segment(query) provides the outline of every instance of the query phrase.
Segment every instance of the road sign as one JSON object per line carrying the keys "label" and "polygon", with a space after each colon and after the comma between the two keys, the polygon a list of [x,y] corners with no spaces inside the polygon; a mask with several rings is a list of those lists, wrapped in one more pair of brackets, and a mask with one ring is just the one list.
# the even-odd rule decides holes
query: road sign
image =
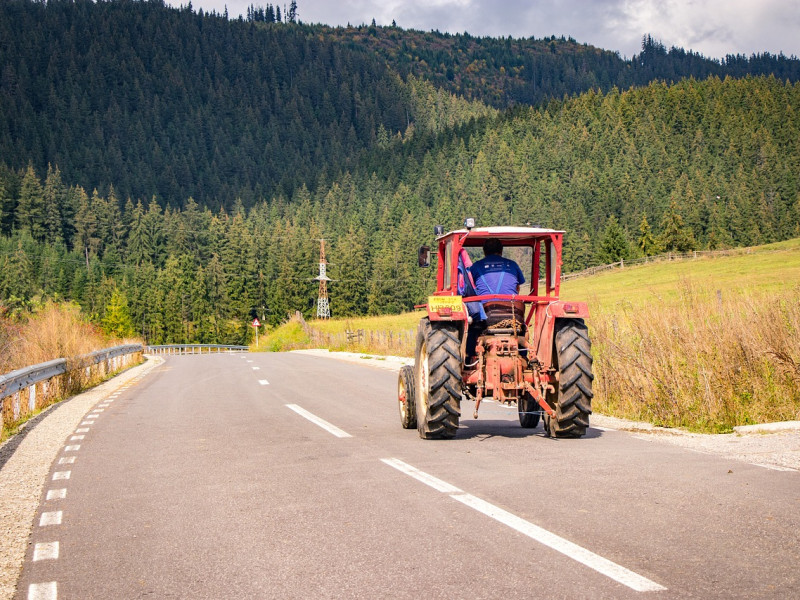
{"label": "road sign", "polygon": [[260,327],[260,321],[256,318],[255,317],[252,323],[252,326],[256,328]]}

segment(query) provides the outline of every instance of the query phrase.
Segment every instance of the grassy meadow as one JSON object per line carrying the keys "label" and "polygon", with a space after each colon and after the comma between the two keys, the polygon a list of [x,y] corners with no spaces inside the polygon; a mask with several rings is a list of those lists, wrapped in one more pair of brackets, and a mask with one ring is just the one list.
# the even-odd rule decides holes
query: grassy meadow
{"label": "grassy meadow", "polygon": [[563,283],[562,299],[586,299],[591,306],[589,323],[595,360],[595,410],[601,413],[703,432],[728,432],[735,426],[763,422],[800,419],[800,240],[794,240],[757,248],[746,254],[638,266]]}
{"label": "grassy meadow", "polygon": [[[564,282],[560,296],[566,300],[586,300],[590,306],[589,329],[592,336],[596,378],[594,408],[596,412],[701,432],[729,432],[736,425],[785,420],[800,420],[800,238],[726,256],[644,264]],[[412,355],[413,333],[422,311],[399,315],[319,321],[288,323],[262,338],[259,350],[317,347],[368,353]],[[363,330],[363,335],[348,340],[345,332]]]}

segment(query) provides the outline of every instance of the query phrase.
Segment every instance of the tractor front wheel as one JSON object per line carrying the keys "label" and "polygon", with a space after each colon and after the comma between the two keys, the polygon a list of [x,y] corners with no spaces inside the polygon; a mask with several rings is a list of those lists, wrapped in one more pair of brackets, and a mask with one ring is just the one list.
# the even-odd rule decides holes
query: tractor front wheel
{"label": "tractor front wheel", "polygon": [[416,343],[415,371],[416,411],[417,430],[421,438],[428,439],[451,438],[455,436],[459,426],[461,391],[461,362],[459,331],[457,324],[440,322],[433,324],[425,317],[419,325]]}
{"label": "tractor front wheel", "polygon": [[539,425],[541,408],[534,398],[530,394],[526,393],[518,400],[518,414],[521,427],[533,429]]}
{"label": "tractor front wheel", "polygon": [[415,399],[414,372],[411,366],[406,365],[401,368],[398,380],[398,398],[401,423],[404,429],[411,429],[417,426]]}
{"label": "tractor front wheel", "polygon": [[587,328],[582,319],[559,319],[556,323],[554,338],[554,358],[559,374],[554,393],[547,393],[548,402],[555,411],[555,418],[545,414],[545,429],[547,434],[553,437],[580,437],[584,435],[589,426],[589,416],[592,412],[591,408],[593,375],[592,368],[591,344]]}

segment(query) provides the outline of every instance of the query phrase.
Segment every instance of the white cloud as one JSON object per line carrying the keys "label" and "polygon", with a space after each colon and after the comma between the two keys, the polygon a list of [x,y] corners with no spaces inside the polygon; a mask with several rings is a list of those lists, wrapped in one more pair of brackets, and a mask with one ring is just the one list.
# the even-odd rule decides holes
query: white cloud
{"label": "white cloud", "polygon": [[[779,52],[800,55],[800,3],[793,0],[507,0],[356,0],[298,0],[298,10],[301,21],[337,25],[370,23],[374,17],[378,24],[389,25],[394,19],[400,27],[456,33],[466,31],[478,36],[542,37],[552,35],[572,36],[578,41],[617,51],[629,57],[640,50],[642,36],[649,33],[669,47],[674,45],[697,51],[711,57],[722,57],[730,53]],[[226,3],[231,16],[246,13],[247,5],[260,3],[250,0],[193,0],[193,7],[222,12]],[[283,2],[260,2],[284,7]],[[176,6],[181,0],[170,0]]]}

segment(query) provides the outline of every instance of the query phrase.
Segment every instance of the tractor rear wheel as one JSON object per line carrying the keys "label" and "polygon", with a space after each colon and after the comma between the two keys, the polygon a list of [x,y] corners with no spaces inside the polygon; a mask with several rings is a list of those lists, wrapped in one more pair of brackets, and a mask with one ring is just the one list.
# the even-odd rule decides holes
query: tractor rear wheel
{"label": "tractor rear wheel", "polygon": [[451,438],[455,436],[458,428],[460,413],[461,387],[461,361],[459,329],[456,324],[445,322],[431,323],[426,317],[420,321],[416,343],[415,369],[416,415],[418,434],[424,439]]}
{"label": "tractor rear wheel", "polygon": [[541,408],[534,398],[530,394],[526,393],[518,400],[518,414],[521,427],[526,428],[535,428],[539,425]]}
{"label": "tractor rear wheel", "polygon": [[555,385],[555,392],[547,394],[548,402],[555,411],[555,418],[545,414],[545,430],[551,437],[580,437],[584,435],[589,426],[589,416],[592,412],[591,408],[593,375],[592,368],[591,344],[587,328],[582,319],[560,319],[556,322],[554,338],[554,364],[559,372],[559,378]]}
{"label": "tractor rear wheel", "polygon": [[401,368],[398,380],[398,399],[400,416],[402,427],[406,429],[416,428],[417,424],[416,416],[414,376],[414,369],[410,366],[406,365]]}

